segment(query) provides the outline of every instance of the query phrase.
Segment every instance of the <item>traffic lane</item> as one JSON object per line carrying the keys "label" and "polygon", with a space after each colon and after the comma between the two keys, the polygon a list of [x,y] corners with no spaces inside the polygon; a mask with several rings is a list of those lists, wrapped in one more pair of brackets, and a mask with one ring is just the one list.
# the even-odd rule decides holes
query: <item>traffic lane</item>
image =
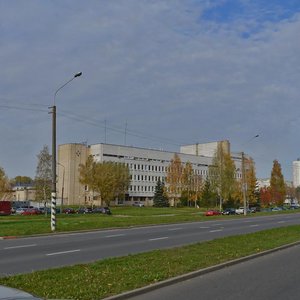
{"label": "traffic lane", "polygon": [[242,299],[249,300],[280,300],[284,299],[289,300],[294,300],[299,299],[300,291],[299,279],[300,257],[300,246],[298,245],[279,251],[215,271],[172,285],[154,290],[145,294],[129,298],[133,300],[141,299],[146,300],[162,299],[167,300],[176,300],[187,299],[192,300],[205,299],[224,300],[222,299],[238,300]]}
{"label": "traffic lane", "polygon": [[[6,245],[0,252],[0,268],[2,276],[9,274],[24,273],[37,270],[69,265],[78,263],[89,262],[109,257],[120,256],[159,249],[169,248],[197,242],[211,240],[220,237],[231,235],[242,234],[256,231],[264,229],[263,226],[272,227],[282,225],[283,219],[276,217],[266,217],[262,218],[253,218],[229,220],[224,221],[218,220],[196,223],[188,223],[119,230],[111,230],[94,232],[78,233],[72,233],[64,235],[55,235],[45,238],[44,236],[39,242],[47,242],[39,246],[38,243],[39,237],[23,239],[24,244],[12,245]],[[264,225],[258,223],[264,221]]]}
{"label": "traffic lane", "polygon": [[278,226],[294,224],[300,224],[299,214],[295,215],[281,215],[245,218],[231,219],[224,219],[210,220],[202,222],[198,222],[175,224],[157,225],[153,226],[124,229],[114,229],[94,231],[73,233],[59,234],[44,236],[39,236],[23,238],[11,240],[0,240],[0,250],[6,247],[20,246],[20,247],[33,244],[43,245],[51,247],[53,244],[55,248],[61,245],[75,243],[88,243],[116,236],[122,239],[122,236],[131,237],[135,236],[136,239],[143,239],[146,237],[153,237],[157,234],[172,236],[172,235],[176,236],[182,234],[186,235],[197,233],[199,229],[203,229],[213,227],[224,227],[243,228],[260,226],[262,224],[268,228],[267,224],[273,225],[278,222]]}

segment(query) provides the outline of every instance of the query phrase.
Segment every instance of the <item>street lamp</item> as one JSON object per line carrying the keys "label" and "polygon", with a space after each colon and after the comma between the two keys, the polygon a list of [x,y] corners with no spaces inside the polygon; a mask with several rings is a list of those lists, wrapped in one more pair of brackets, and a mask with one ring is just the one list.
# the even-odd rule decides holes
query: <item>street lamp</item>
{"label": "street lamp", "polygon": [[64,192],[64,187],[65,171],[65,166],[62,164],[58,162],[56,163],[61,166],[63,169],[62,183],[61,196],[61,200],[60,213],[64,212],[63,211]]}
{"label": "street lamp", "polygon": [[54,231],[56,230],[56,96],[59,91],[74,79],[82,75],[82,72],[77,72],[72,78],[62,85],[55,91],[54,96],[54,100],[52,108],[52,161],[52,182],[51,201],[51,230]]}

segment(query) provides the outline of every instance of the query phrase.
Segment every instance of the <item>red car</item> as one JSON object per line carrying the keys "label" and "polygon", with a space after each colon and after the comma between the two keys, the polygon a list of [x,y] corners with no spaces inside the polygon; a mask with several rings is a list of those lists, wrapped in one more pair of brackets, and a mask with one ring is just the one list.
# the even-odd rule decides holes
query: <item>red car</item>
{"label": "red car", "polygon": [[24,209],[24,211],[20,214],[23,215],[37,215],[41,213],[39,209],[35,208],[26,208],[28,209]]}
{"label": "red car", "polygon": [[221,215],[221,212],[217,210],[208,210],[205,214],[205,216],[210,216]]}

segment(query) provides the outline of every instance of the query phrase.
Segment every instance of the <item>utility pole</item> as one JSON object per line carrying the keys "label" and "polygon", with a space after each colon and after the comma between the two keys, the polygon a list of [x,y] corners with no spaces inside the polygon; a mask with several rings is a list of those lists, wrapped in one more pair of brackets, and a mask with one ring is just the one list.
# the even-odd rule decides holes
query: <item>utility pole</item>
{"label": "utility pole", "polygon": [[57,89],[54,95],[54,100],[51,113],[52,113],[52,179],[51,200],[51,231],[55,231],[56,229],[56,181],[57,177],[56,172],[56,100],[56,96],[58,92],[59,91],[74,79],[82,75],[82,72],[78,72],[80,73],[77,73],[69,80]]}

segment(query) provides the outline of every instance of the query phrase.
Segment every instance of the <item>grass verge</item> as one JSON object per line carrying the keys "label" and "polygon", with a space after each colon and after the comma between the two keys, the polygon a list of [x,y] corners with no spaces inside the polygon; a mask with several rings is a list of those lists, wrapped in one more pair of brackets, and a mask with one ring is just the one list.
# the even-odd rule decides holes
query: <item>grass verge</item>
{"label": "grass verge", "polygon": [[260,252],[300,240],[300,225],[292,226],[267,230],[249,234],[229,237],[218,239],[211,241],[165,250],[157,250],[146,253],[117,258],[106,259],[93,263],[35,272],[28,274],[0,278],[0,284],[20,289],[46,299],[52,298],[53,299],[102,299],[106,297],[151,284],[176,276],[234,259]]}

